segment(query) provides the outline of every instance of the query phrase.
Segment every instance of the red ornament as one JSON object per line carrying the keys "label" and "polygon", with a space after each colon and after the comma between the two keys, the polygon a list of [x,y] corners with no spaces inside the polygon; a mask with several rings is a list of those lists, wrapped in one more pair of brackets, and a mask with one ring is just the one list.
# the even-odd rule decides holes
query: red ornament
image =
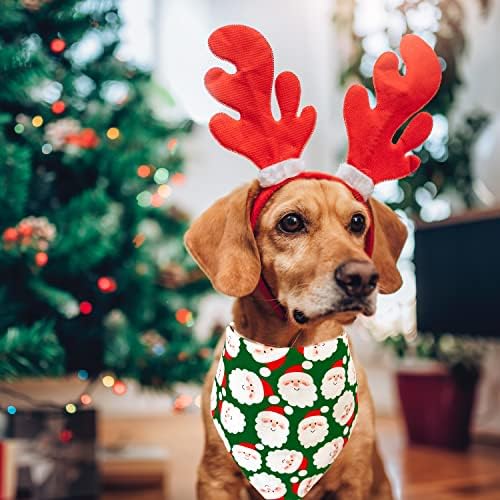
{"label": "red ornament", "polygon": [[32,226],[31,226],[28,224],[20,224],[18,228],[18,231],[20,235],[24,238],[28,238],[32,236],[33,230]]}
{"label": "red ornament", "polygon": [[176,311],[176,319],[179,323],[184,324],[188,322],[192,317],[192,313],[188,309],[182,308]]}
{"label": "red ornament", "polygon": [[51,51],[55,53],[60,53],[64,51],[66,47],[66,45],[65,41],[59,38],[56,38],[51,41],[50,46]]}
{"label": "red ornament", "polygon": [[18,232],[16,228],[12,227],[5,229],[3,233],[3,239],[5,242],[9,242],[9,243],[17,241],[18,236]]}
{"label": "red ornament", "polygon": [[116,291],[117,287],[116,281],[111,277],[100,277],[97,281],[97,285],[100,291],[104,293],[112,293]]}
{"label": "red ornament", "polygon": [[47,264],[48,260],[48,255],[44,252],[37,252],[35,256],[35,262],[38,267],[43,267]]}
{"label": "red ornament", "polygon": [[66,106],[64,102],[65,101],[60,100],[56,101],[52,104],[51,109],[54,114],[61,114],[65,111],[66,107]]}
{"label": "red ornament", "polygon": [[178,172],[174,174],[173,174],[171,178],[171,183],[175,185],[181,185],[185,183],[185,175],[182,173]]}
{"label": "red ornament", "polygon": [[73,438],[73,433],[72,431],[68,429],[65,429],[61,431],[59,435],[59,438],[62,443],[69,443]]}
{"label": "red ornament", "polygon": [[86,315],[88,315],[92,313],[93,307],[91,303],[87,301],[82,301],[79,306],[81,314]]}
{"label": "red ornament", "polygon": [[117,380],[114,384],[112,388],[113,393],[120,396],[125,394],[127,391],[127,387],[125,383],[119,380]]}
{"label": "red ornament", "polygon": [[69,135],[65,137],[65,142],[69,144],[73,144],[83,149],[92,149],[96,148],[99,144],[100,140],[96,133],[94,129],[90,128],[85,128],[78,133]]}

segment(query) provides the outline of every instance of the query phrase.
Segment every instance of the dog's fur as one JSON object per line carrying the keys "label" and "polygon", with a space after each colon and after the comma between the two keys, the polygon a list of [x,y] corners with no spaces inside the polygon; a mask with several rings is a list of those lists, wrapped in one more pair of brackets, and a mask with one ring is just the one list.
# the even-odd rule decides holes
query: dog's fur
{"label": "dog's fur", "polygon": [[[309,179],[292,181],[276,192],[263,210],[254,236],[249,223],[249,210],[259,187],[256,181],[237,189],[218,201],[194,222],[184,238],[187,248],[218,291],[237,298],[233,310],[235,327],[243,336],[269,345],[288,346],[296,338],[298,346],[312,344],[341,335],[343,326],[352,322],[358,312],[345,310],[340,306],[342,293],[333,276],[339,265],[351,261],[371,261],[364,251],[364,235],[356,236],[347,230],[353,213],[364,213],[369,222],[367,207],[356,201],[346,187],[336,182]],[[358,380],[359,409],[357,426],[353,431],[348,446],[306,497],[310,499],[390,499],[393,495],[375,444],[374,410],[364,371],[353,353]],[[223,343],[223,337],[218,345],[214,362],[207,376],[203,390],[202,407],[206,436],[204,455],[200,464],[197,490],[200,500],[232,500],[240,497],[241,490],[246,490],[251,498],[261,498],[244,477],[225,448],[215,429],[209,409],[209,394]],[[375,224],[375,244],[372,260],[380,276],[378,290],[382,293],[392,293],[400,287],[402,281],[395,264],[406,239],[406,229],[396,215],[382,203],[372,199],[369,201]],[[279,301],[287,310],[289,319],[285,322],[276,316],[269,304],[255,291],[261,272]],[[297,234],[284,234],[277,229],[278,222],[286,213],[300,213],[306,221],[307,231]],[[363,303],[361,309],[364,314],[373,314],[375,310],[375,291]],[[305,324],[297,324],[291,312],[296,308],[304,312],[310,320]]]}

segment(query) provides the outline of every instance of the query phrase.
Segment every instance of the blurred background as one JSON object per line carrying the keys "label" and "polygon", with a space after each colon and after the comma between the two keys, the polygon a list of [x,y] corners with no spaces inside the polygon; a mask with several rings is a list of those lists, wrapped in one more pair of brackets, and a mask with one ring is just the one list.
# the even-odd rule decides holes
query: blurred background
{"label": "blurred background", "polygon": [[0,24],[0,397],[0,498],[195,499],[195,473],[204,442],[200,416],[200,383],[211,362],[213,348],[231,317],[231,299],[216,295],[183,248],[182,237],[190,221],[221,196],[256,175],[250,162],[219,147],[207,131],[208,119],[221,108],[205,91],[202,75],[217,62],[206,46],[208,35],[217,27],[228,23],[249,24],[266,34],[275,51],[276,71],[289,69],[300,75],[304,102],[317,106],[318,125],[304,155],[308,168],[334,172],[347,150],[341,103],[347,85],[360,81],[370,89],[373,62],[384,50],[396,50],[403,33],[417,33],[436,49],[443,71],[443,86],[428,108],[434,119],[433,133],[418,152],[423,165],[413,177],[377,186],[376,196],[390,205],[404,220],[411,233],[399,264],[405,282],[399,293],[380,298],[376,317],[359,319],[351,328],[351,338],[366,369],[377,410],[380,446],[397,499],[500,498],[500,346],[498,245],[500,241],[500,105],[498,51],[500,44],[500,0],[240,0],[2,0]]}

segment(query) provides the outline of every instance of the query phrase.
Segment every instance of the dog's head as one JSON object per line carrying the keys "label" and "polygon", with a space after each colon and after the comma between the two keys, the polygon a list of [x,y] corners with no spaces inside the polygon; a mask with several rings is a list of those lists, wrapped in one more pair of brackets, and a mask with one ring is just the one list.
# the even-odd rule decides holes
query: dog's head
{"label": "dog's head", "polygon": [[[376,293],[394,293],[401,285],[401,277],[395,265],[406,239],[406,228],[395,214],[383,204],[373,199],[369,201],[369,208],[355,199],[349,189],[339,182],[311,179],[299,179],[285,185],[274,194],[262,212],[255,233],[250,226],[249,215],[253,201],[260,188],[257,182],[246,185],[219,200],[194,222],[185,237],[186,247],[219,292],[236,297],[243,297],[255,293],[261,273],[290,319],[302,325],[333,314],[341,321],[351,321],[358,312],[367,315],[375,313]],[[365,252],[365,240],[370,223],[375,225],[375,235],[373,252],[370,258]]]}

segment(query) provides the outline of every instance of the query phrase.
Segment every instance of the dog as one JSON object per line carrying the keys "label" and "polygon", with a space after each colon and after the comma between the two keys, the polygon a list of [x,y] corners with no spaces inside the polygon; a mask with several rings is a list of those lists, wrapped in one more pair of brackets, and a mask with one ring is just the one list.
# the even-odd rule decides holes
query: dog
{"label": "dog", "polygon": [[[310,345],[342,335],[344,326],[353,322],[358,314],[371,315],[375,313],[377,293],[394,293],[403,283],[396,264],[407,237],[406,228],[395,213],[384,204],[372,198],[365,204],[356,200],[349,189],[341,183],[318,179],[297,179],[278,190],[264,208],[254,232],[250,225],[249,211],[260,188],[257,180],[245,185],[219,200],[194,221],[185,236],[185,246],[218,291],[235,298],[233,317],[236,330],[248,339],[275,346],[285,347],[295,344]],[[365,373],[354,353],[353,357],[358,378],[359,411],[357,424],[344,451],[306,496],[310,500],[332,498],[339,500],[392,499],[391,487],[376,445],[374,408]],[[202,412],[205,430],[205,447],[198,471],[197,494],[200,500],[233,500],[246,492],[250,498],[261,498],[235,464],[216,431],[210,412],[210,391],[224,342],[222,337],[215,351],[215,358],[204,384],[202,398]],[[286,313],[286,321],[276,317],[270,303],[255,289],[262,275]],[[369,224],[374,224],[374,246],[371,258],[364,251]]]}

